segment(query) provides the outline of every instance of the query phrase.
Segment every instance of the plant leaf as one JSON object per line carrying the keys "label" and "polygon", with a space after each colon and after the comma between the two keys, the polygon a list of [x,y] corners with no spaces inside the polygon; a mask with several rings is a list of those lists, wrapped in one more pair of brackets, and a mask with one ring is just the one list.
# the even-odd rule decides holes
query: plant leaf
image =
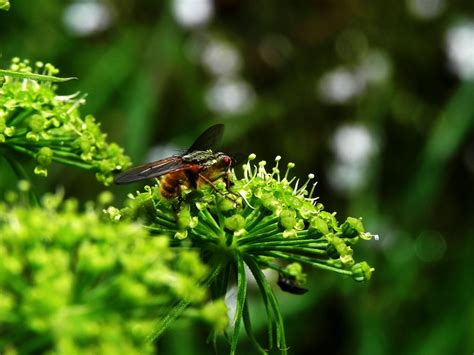
{"label": "plant leaf", "polygon": [[241,254],[237,253],[236,257],[237,271],[236,269],[237,283],[237,290],[238,288],[237,296],[236,309],[234,325],[234,330],[232,335],[231,344],[231,354],[234,355],[236,351],[237,344],[243,317],[242,315],[246,300],[247,282],[244,264]]}
{"label": "plant leaf", "polygon": [[260,269],[256,261],[251,257],[247,257],[246,262],[255,278],[263,296],[265,294],[268,299],[269,306],[271,311],[273,312],[274,320],[276,326],[277,344],[282,353],[283,354],[287,354],[287,349],[285,335],[283,318],[281,314],[279,305],[277,300],[270,286],[263,273]]}
{"label": "plant leaf", "polygon": [[2,76],[6,76],[23,79],[28,79],[41,81],[62,82],[77,79],[76,77],[61,78],[59,77],[52,76],[33,73],[27,73],[8,70],[4,70],[0,69],[0,75]]}
{"label": "plant leaf", "polygon": [[267,354],[267,353],[261,346],[255,338],[252,331],[251,323],[248,305],[248,301],[246,300],[244,305],[243,314],[243,319],[246,332],[250,340],[260,354]]}

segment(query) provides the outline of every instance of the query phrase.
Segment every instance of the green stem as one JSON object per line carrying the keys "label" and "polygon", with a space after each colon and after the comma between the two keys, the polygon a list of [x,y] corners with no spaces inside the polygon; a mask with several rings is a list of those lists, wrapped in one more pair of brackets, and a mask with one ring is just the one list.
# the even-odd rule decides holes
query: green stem
{"label": "green stem", "polygon": [[317,249],[294,246],[253,246],[242,249],[249,253],[253,253],[263,251],[280,251],[287,252],[295,254],[306,254],[323,255],[327,255],[326,250]]}
{"label": "green stem", "polygon": [[[8,154],[4,156],[6,160],[7,160],[18,179],[19,180],[25,180],[30,181],[30,180],[25,170],[24,170],[22,165],[18,163],[15,159]],[[40,205],[38,197],[32,187],[30,187],[29,193],[29,197],[32,204],[32,205],[36,206]]]}
{"label": "green stem", "polygon": [[26,110],[25,110],[16,116],[12,117],[11,119],[7,121],[9,127],[10,126],[17,126],[28,117],[32,115],[34,111],[32,109],[28,109]]}
{"label": "green stem", "polygon": [[[167,313],[165,317],[157,323],[155,331],[154,331],[149,335],[147,339],[149,342],[153,342],[161,336],[171,323],[179,317],[189,305],[190,301],[185,300],[181,300],[173,307],[169,313]],[[214,279],[218,276],[222,269],[222,265],[218,264],[213,270],[213,271],[206,279],[204,283],[208,286],[212,283]]]}
{"label": "green stem", "polygon": [[326,270],[333,271],[345,275],[352,276],[352,270],[346,270],[342,269],[329,265],[325,263],[319,262],[307,257],[296,255],[287,255],[282,253],[276,252],[262,252],[261,255],[263,255],[282,259],[290,261],[304,263],[312,266],[318,268]]}

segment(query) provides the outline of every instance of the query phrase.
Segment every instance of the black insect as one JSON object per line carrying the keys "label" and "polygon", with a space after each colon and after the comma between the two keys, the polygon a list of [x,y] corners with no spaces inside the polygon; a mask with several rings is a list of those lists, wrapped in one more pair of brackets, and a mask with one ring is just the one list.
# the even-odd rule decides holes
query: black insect
{"label": "black insect", "polygon": [[295,279],[287,277],[281,274],[279,274],[278,282],[277,283],[281,290],[292,294],[296,294],[300,295],[305,293],[308,292],[308,289],[302,287],[297,284]]}

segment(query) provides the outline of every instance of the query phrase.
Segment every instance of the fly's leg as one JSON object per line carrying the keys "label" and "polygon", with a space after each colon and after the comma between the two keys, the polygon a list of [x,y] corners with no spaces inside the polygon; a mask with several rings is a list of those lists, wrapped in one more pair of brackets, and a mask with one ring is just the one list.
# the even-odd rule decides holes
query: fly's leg
{"label": "fly's leg", "polygon": [[176,199],[176,201],[172,203],[172,206],[173,210],[175,213],[176,215],[181,209],[182,205],[184,201],[184,198],[183,198],[180,193]]}
{"label": "fly's leg", "polygon": [[198,176],[210,186],[218,193],[231,200],[236,203],[236,199],[228,197],[230,196],[228,195],[232,195],[236,197],[240,197],[240,196],[230,191],[229,190],[230,187],[232,183],[229,178],[229,174],[228,172],[225,176],[224,174],[224,180],[226,185],[227,193],[222,193],[215,185],[212,181],[203,175],[202,174],[198,174]]}

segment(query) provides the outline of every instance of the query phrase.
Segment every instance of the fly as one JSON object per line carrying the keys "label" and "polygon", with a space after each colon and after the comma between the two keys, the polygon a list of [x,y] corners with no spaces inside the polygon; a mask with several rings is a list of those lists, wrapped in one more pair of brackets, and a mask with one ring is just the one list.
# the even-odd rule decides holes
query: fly
{"label": "fly", "polygon": [[227,154],[220,152],[215,152],[212,150],[220,141],[223,135],[224,129],[224,124],[217,124],[212,126],[202,133],[185,153],[181,155],[175,155],[156,161],[134,167],[116,176],[114,182],[117,184],[125,184],[152,178],[161,178],[160,192],[163,197],[170,199],[180,196],[182,187],[197,189],[206,184],[211,186],[214,190],[219,191],[213,182],[219,178],[223,178],[227,187],[230,187],[230,169],[233,163],[233,159]]}

